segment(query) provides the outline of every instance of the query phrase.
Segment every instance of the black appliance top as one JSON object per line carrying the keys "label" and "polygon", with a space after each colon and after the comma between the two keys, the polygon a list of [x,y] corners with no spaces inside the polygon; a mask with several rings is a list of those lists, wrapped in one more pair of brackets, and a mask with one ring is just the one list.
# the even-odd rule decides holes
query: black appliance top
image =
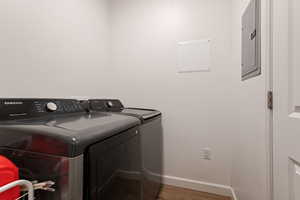
{"label": "black appliance top", "polygon": [[88,146],[120,133],[141,124],[139,120],[133,117],[98,112],[96,113],[86,113],[77,100],[57,99],[0,99],[0,147],[11,148],[68,157],[75,157],[82,154]]}
{"label": "black appliance top", "polygon": [[111,112],[122,114],[139,118],[142,122],[146,122],[148,120],[161,116],[161,112],[152,109],[132,108],[125,108],[120,100],[114,99],[91,99],[89,100],[90,110],[92,111]]}

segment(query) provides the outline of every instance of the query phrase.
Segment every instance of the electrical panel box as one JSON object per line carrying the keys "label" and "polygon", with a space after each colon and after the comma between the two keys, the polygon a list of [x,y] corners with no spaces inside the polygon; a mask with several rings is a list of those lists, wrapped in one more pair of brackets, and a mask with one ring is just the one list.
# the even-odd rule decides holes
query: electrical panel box
{"label": "electrical panel box", "polygon": [[261,43],[260,18],[260,0],[251,0],[242,17],[242,80],[245,80],[261,74]]}

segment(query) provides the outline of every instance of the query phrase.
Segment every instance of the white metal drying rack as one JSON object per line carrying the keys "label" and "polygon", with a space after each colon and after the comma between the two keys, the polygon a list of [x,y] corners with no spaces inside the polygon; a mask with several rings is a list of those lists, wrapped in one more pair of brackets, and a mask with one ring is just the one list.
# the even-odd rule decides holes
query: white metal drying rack
{"label": "white metal drying rack", "polygon": [[18,200],[26,196],[28,196],[28,200],[34,200],[34,187],[32,182],[25,180],[19,180],[12,182],[1,187],[0,188],[0,193],[2,193],[13,188],[17,186],[20,186],[25,188],[27,192],[23,195],[16,199],[17,200]]}
{"label": "white metal drying rack", "polygon": [[52,181],[39,182],[37,181],[32,181],[32,182],[25,180],[18,180],[13,182],[12,182],[1,187],[0,188],[0,193],[2,193],[13,188],[17,186],[19,186],[21,187],[21,191],[24,192],[26,192],[16,199],[14,200],[20,200],[27,196],[27,199],[30,200],[34,200],[34,191],[37,190],[42,190],[50,192],[55,192],[55,189],[51,187],[56,183]]}

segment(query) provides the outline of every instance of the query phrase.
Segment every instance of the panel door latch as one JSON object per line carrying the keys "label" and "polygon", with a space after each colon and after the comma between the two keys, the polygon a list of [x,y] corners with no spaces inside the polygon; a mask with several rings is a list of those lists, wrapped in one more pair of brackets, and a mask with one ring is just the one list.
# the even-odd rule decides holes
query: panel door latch
{"label": "panel door latch", "polygon": [[273,111],[273,92],[271,91],[269,91],[267,97],[267,99],[268,103],[267,101],[268,107],[271,111],[272,109]]}
{"label": "panel door latch", "polygon": [[251,33],[250,38],[252,40],[256,37],[257,33],[256,29]]}

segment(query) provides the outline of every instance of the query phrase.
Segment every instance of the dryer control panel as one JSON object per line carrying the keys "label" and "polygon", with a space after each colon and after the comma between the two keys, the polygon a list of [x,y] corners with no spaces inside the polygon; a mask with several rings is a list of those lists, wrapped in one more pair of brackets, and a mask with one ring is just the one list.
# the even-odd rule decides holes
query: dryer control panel
{"label": "dryer control panel", "polygon": [[89,107],[91,111],[95,111],[112,112],[119,112],[123,110],[124,108],[124,107],[121,101],[117,99],[90,99],[89,102]]}
{"label": "dryer control panel", "polygon": [[77,100],[67,99],[16,99],[13,98],[9,99],[0,99],[0,121],[13,120],[23,119],[27,119],[52,115],[57,115],[84,112],[84,110],[80,104]]}

